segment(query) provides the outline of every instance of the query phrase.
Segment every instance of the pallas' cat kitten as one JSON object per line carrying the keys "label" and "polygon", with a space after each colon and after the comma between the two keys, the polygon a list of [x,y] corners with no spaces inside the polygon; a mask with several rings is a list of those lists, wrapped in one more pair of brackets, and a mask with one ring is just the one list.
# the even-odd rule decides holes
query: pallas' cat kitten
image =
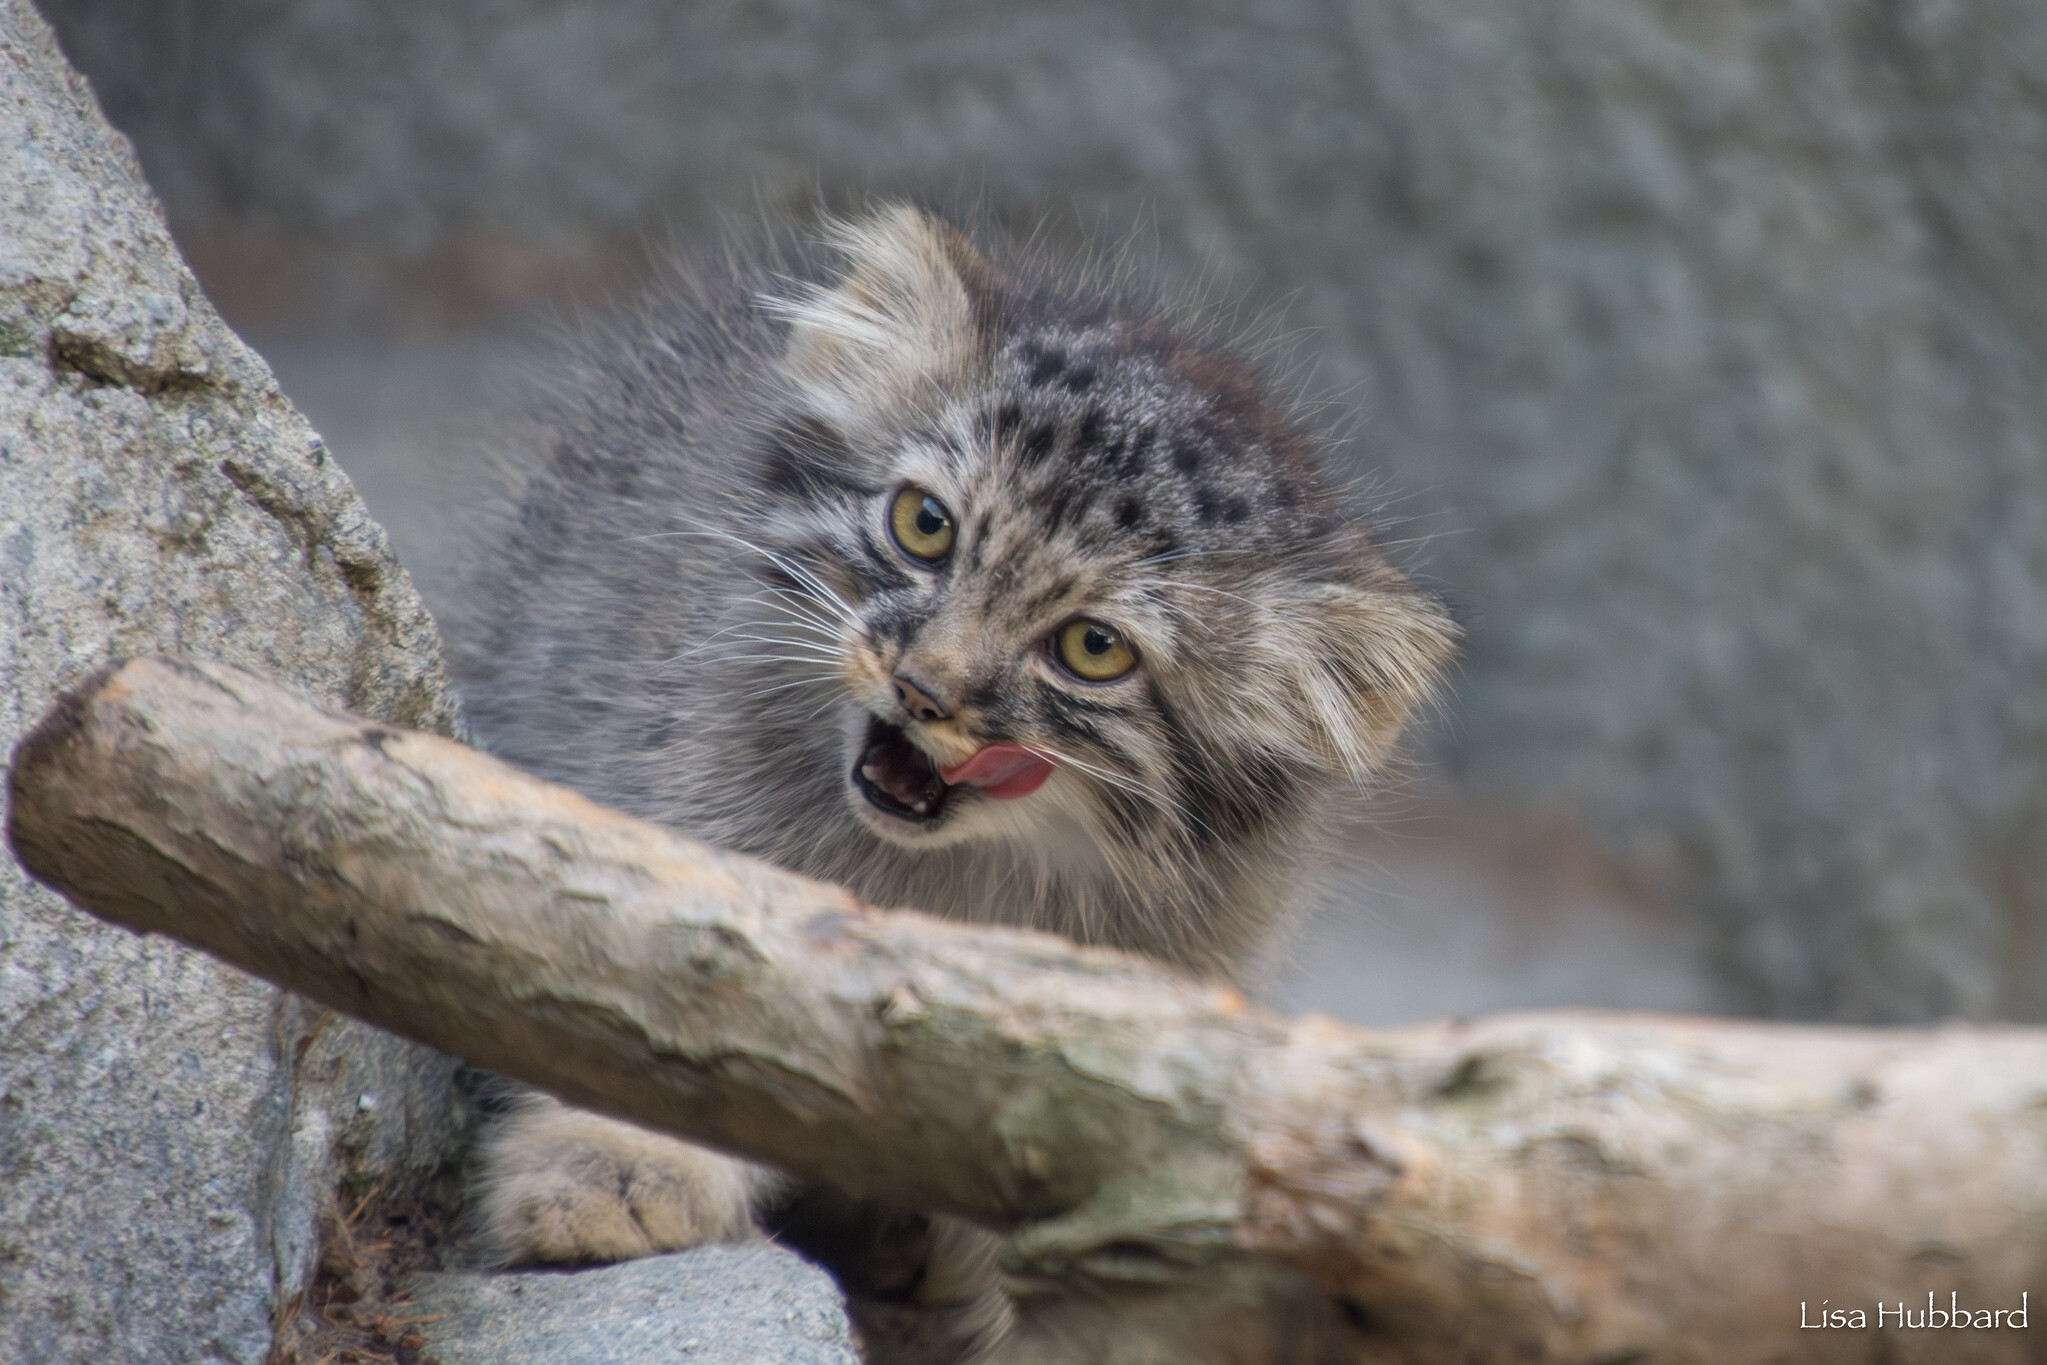
{"label": "pallas' cat kitten", "polygon": [[[1404,719],[1430,693],[1455,632],[1438,603],[1390,565],[1324,479],[1314,441],[1244,364],[1147,308],[987,259],[947,222],[894,206],[836,228],[811,259],[730,268],[720,280],[679,285],[586,349],[544,416],[545,455],[499,545],[463,655],[476,730],[500,754],[622,809],[850,888],[871,902],[1057,931],[1227,977],[1250,964],[1347,793],[1380,773]],[[508,1261],[616,1260],[745,1232],[757,1180],[739,1163],[537,1099],[517,1108],[490,1148],[483,1200],[489,1235]]]}

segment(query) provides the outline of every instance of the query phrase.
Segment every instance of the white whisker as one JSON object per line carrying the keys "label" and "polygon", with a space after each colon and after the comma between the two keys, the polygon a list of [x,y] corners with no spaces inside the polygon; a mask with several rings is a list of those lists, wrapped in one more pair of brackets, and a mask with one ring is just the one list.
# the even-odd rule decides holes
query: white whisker
{"label": "white whisker", "polygon": [[813,677],[802,678],[784,682],[768,687],[750,690],[746,695],[752,698],[759,698],[796,688],[838,682],[836,675],[820,675]]}
{"label": "white whisker", "polygon": [[837,661],[813,656],[757,652],[740,655],[727,656],[727,662],[773,662],[810,664],[832,670],[835,675]]}
{"label": "white whisker", "polygon": [[1169,804],[1161,793],[1142,781],[1089,762],[1045,744],[1036,742],[1025,742],[1021,747],[1050,761],[1067,765],[1106,783],[1148,798],[1161,805]]}
{"label": "white whisker", "polygon": [[[692,530],[664,533],[673,536],[695,535],[722,541],[760,556],[782,570],[808,591],[807,601],[821,605],[854,630],[864,632],[865,626],[850,603],[814,573],[786,555],[729,532],[700,524]],[[638,539],[651,539],[656,537],[648,536]]]}

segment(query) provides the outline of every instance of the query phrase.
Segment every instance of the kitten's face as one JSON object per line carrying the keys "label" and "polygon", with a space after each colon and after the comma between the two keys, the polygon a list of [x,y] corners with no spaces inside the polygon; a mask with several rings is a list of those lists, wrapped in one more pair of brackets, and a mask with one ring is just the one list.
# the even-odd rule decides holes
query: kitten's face
{"label": "kitten's face", "polygon": [[925,848],[988,836],[1033,842],[1095,816],[1094,784],[1136,792],[1146,788],[1145,736],[1154,727],[1144,638],[1162,638],[1160,612],[1128,591],[1129,565],[1120,559],[1093,556],[1044,527],[1040,501],[1008,477],[1000,445],[956,434],[910,443],[886,492],[847,508],[867,541],[860,559],[842,559],[833,570],[862,626],[842,635],[843,673],[854,708],[848,723],[848,796],[860,820],[885,840]]}
{"label": "kitten's face", "polygon": [[1004,295],[962,241],[912,214],[866,228],[853,247],[857,267],[839,289],[794,306],[789,413],[765,443],[758,488],[772,510],[756,527],[776,608],[807,642],[805,667],[832,660],[839,694],[815,720],[840,732],[844,799],[860,823],[890,845],[915,850],[1002,839],[1137,876],[1133,862],[1225,860],[1305,819],[1332,779],[1373,769],[1447,648],[1450,630],[1434,603],[1409,587],[1332,508],[1305,441],[1236,367],[1134,319],[1062,317],[1055,306]]}
{"label": "kitten's face", "polygon": [[[1174,803],[1169,690],[1185,624],[1163,562],[1177,550],[1160,532],[1116,526],[1114,505],[1097,506],[1077,461],[1080,437],[999,390],[902,443],[882,473],[881,491],[840,504],[841,551],[826,573],[861,623],[841,636],[844,679],[855,710],[848,724],[848,797],[864,825],[895,844],[926,848],[984,837],[1034,843],[1063,835],[1078,851],[1076,836],[1109,820],[1133,837],[1156,823],[1158,808]],[[1108,448],[1121,444],[1114,424],[1097,419],[1093,436]],[[1028,454],[1033,433],[1054,446],[1037,457]]]}

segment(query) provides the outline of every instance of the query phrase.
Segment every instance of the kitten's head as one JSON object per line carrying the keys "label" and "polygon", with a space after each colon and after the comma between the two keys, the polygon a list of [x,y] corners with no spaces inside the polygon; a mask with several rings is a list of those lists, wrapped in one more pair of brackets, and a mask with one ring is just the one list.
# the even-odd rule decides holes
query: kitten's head
{"label": "kitten's head", "polygon": [[1291,851],[1335,783],[1369,780],[1382,766],[1404,717],[1430,693],[1455,634],[1440,606],[1390,566],[1325,485],[1312,442],[1237,361],[1179,338],[1149,314],[1020,282],[995,269],[949,224],[897,207],[838,230],[843,276],[772,304],[788,326],[773,421],[759,442],[747,539],[765,552],[757,562],[792,688],[827,668],[832,699],[815,714],[841,736],[844,800],[872,835],[905,851],[1001,840],[1083,868],[1094,862],[1141,894],[1165,868],[1192,882]]}

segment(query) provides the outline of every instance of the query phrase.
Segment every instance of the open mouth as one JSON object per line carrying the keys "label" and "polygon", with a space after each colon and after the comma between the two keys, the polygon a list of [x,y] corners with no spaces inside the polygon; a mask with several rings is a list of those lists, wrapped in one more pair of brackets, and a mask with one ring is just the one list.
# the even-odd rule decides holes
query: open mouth
{"label": "open mouth", "polygon": [[870,804],[888,814],[913,823],[931,823],[942,817],[950,789],[942,778],[934,760],[910,742],[902,730],[877,718],[870,720],[866,743],[852,770],[852,782]]}

